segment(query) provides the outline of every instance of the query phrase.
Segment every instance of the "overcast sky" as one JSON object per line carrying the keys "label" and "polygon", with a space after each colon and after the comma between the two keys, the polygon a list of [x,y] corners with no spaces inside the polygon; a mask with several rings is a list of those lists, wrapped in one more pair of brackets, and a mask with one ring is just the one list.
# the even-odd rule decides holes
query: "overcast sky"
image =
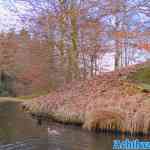
{"label": "overcast sky", "polygon": [[[12,11],[8,8],[11,6],[10,1],[12,2],[15,0],[0,0],[0,31],[4,30],[5,31],[6,31],[13,28],[17,28],[18,31],[22,26],[21,27],[21,23],[20,18],[15,14],[16,13]],[[14,1],[14,5],[16,5],[18,10],[20,13],[24,13],[24,12],[26,13],[31,11],[25,11],[30,7],[29,4],[27,8],[27,4],[24,4],[24,3],[20,1],[16,3]],[[133,19],[131,23],[137,22],[137,21],[141,20],[142,22],[147,21],[149,21],[150,23],[150,18],[149,18],[142,14],[138,14],[138,16],[136,15],[134,15],[132,19]],[[149,22],[148,27],[150,24]]]}
{"label": "overcast sky", "polygon": [[9,10],[9,0],[0,0],[0,30],[3,31],[8,31],[9,29],[16,28],[16,24],[17,24],[17,28],[18,28],[22,27],[20,25],[20,20],[18,16],[13,11]]}

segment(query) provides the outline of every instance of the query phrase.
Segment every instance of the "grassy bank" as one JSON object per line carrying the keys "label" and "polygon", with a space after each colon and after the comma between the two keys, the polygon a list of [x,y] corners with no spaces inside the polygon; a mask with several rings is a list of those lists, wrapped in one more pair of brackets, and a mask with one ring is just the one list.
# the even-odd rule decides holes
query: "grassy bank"
{"label": "grassy bank", "polygon": [[14,102],[26,102],[22,99],[11,97],[0,97],[0,103],[3,102],[9,101]]}
{"label": "grassy bank", "polygon": [[[57,90],[52,92],[45,96],[41,96],[33,99],[32,101],[23,103],[23,109],[28,112],[34,115],[39,116],[46,116],[58,122],[76,124],[81,124],[85,128],[91,130],[95,130],[99,129],[104,130],[118,130],[122,132],[138,133],[139,132],[146,133],[144,134],[150,133],[150,97],[149,82],[146,81],[150,79],[150,70],[149,68],[150,64],[148,61],[147,63],[133,66],[119,70],[115,71],[116,72],[105,73],[94,78],[89,80],[75,82],[67,85]],[[147,71],[143,71],[144,68]],[[144,73],[144,75],[140,75]],[[139,75],[140,77],[136,76]]]}

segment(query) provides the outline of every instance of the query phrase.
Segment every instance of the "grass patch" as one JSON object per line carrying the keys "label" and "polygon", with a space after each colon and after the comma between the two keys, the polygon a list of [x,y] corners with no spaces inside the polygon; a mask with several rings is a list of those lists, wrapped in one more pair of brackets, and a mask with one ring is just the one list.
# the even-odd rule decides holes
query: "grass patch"
{"label": "grass patch", "polygon": [[150,92],[150,67],[146,67],[148,66],[144,67],[138,70],[134,73],[130,74],[127,78],[127,79],[132,81],[132,82],[136,83],[139,88],[140,88],[142,92]]}
{"label": "grass patch", "polygon": [[140,69],[136,72],[134,73],[132,73],[132,74],[128,76],[128,80],[129,79],[136,82],[141,83],[149,84],[150,86],[150,67],[145,67]]}
{"label": "grass patch", "polygon": [[44,96],[48,94],[50,92],[48,91],[40,91],[35,93],[34,93],[30,95],[25,96],[21,96],[17,97],[18,99],[29,100],[40,96]]}
{"label": "grass patch", "polygon": [[11,97],[0,97],[0,102],[8,102],[6,101],[15,102],[22,102],[24,100],[22,99]]}

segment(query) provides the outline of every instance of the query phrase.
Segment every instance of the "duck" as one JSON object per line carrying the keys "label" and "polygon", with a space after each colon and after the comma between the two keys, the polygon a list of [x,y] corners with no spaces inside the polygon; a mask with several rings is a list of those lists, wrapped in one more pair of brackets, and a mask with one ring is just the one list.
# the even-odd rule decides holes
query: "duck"
{"label": "duck", "polygon": [[51,135],[59,136],[60,134],[58,131],[48,128],[48,134]]}

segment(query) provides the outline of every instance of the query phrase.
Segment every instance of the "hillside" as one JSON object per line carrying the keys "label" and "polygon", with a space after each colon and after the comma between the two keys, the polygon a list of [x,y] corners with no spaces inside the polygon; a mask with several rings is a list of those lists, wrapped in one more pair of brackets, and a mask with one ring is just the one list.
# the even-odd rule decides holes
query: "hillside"
{"label": "hillside", "polygon": [[23,106],[24,110],[29,111],[32,115],[41,116],[46,116],[54,120],[59,122],[66,123],[81,124],[85,128],[92,129],[96,129],[119,130],[123,132],[128,131],[132,133],[139,132],[148,133],[150,130],[150,72],[149,65],[150,67],[150,62],[146,62],[146,63],[138,65],[134,65],[129,67],[114,71],[115,72],[104,73],[94,78],[87,80],[83,81],[73,82],[57,90],[52,92],[46,96],[42,96],[34,99],[30,102],[24,103]]}

